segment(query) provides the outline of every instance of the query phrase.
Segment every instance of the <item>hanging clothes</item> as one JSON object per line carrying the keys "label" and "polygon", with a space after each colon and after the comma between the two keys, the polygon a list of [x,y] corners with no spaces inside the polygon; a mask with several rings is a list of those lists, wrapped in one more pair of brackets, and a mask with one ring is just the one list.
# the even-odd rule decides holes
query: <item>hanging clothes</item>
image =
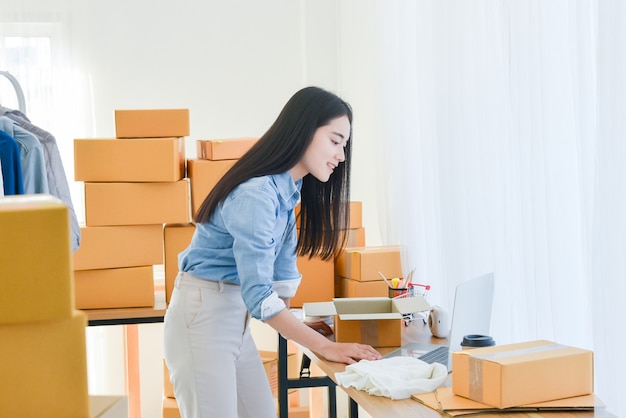
{"label": "hanging clothes", "polygon": [[72,251],[76,251],[80,247],[81,233],[77,218],[72,202],[69,186],[55,137],[50,133],[34,125],[22,112],[4,107],[0,105],[0,116],[5,116],[16,122],[20,127],[34,135],[39,141],[43,148],[47,181],[50,194],[58,198],[68,206],[70,217],[71,239]]}
{"label": "hanging clothes", "polygon": [[22,177],[22,171],[19,147],[15,139],[4,131],[0,131],[0,157],[3,181],[3,189],[5,195],[9,195],[24,194],[24,191]]}
{"label": "hanging clothes", "polygon": [[20,154],[24,194],[37,194],[42,193],[49,194],[43,146],[35,135],[20,127],[19,124],[6,116],[0,116],[0,131],[3,131],[12,137],[18,143]]}
{"label": "hanging clothes", "polygon": [[2,169],[1,158],[0,161],[0,197],[4,196],[4,185],[2,173]]}

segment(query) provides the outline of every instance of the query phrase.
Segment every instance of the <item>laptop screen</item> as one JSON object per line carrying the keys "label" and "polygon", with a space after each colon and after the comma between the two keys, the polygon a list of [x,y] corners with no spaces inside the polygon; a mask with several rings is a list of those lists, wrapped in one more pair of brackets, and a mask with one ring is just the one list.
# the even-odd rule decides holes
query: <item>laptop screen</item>
{"label": "laptop screen", "polygon": [[461,349],[461,343],[464,336],[472,334],[489,335],[492,309],[494,286],[494,274],[490,273],[461,283],[456,287],[449,339],[450,347],[451,351],[457,351]]}

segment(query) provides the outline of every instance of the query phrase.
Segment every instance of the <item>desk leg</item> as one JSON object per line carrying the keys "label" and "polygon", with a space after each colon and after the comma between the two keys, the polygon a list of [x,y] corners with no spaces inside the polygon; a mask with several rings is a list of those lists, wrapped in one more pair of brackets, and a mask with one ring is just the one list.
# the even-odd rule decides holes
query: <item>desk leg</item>
{"label": "desk leg", "polygon": [[287,359],[287,340],[279,335],[278,352],[278,373],[279,377],[278,388],[279,418],[288,418],[288,391],[289,387],[288,382]]}
{"label": "desk leg", "polygon": [[129,410],[129,418],[141,418],[140,391],[140,374],[139,351],[138,325],[134,324],[123,325],[124,329],[125,351],[125,365],[126,387],[126,392],[128,396]]}
{"label": "desk leg", "polygon": [[349,418],[358,418],[358,405],[350,396],[349,403]]}
{"label": "desk leg", "polygon": [[279,418],[288,418],[288,389],[293,388],[300,388],[323,387],[328,388],[329,409],[328,414],[329,418],[337,418],[336,403],[336,384],[329,376],[319,377],[311,377],[296,379],[288,379],[287,360],[288,355],[287,344],[287,340],[279,334],[278,351],[278,388]]}

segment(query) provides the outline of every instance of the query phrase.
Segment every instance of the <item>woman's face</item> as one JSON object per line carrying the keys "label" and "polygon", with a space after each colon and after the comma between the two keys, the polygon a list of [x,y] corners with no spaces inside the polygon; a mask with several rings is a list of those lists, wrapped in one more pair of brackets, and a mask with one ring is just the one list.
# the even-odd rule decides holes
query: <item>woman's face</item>
{"label": "woman's face", "polygon": [[350,123],[347,116],[342,116],[331,120],[329,124],[319,127],[316,131],[310,144],[302,158],[289,172],[296,181],[308,174],[310,174],[322,182],[326,182],[336,167],[345,160],[345,147],[350,136]]}

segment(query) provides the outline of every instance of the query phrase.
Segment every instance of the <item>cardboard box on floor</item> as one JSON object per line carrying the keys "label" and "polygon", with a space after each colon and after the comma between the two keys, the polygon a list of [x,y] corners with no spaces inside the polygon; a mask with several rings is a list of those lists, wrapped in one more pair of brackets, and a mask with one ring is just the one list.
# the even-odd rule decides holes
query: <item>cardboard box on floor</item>
{"label": "cardboard box on floor", "polygon": [[453,392],[457,395],[500,408],[504,408],[589,394],[593,393],[593,351],[566,346],[543,340],[527,342],[466,350],[453,353]]}
{"label": "cardboard box on floor", "polygon": [[128,418],[128,396],[91,395],[89,398],[90,404],[90,418]]}
{"label": "cardboard box on floor", "polygon": [[403,324],[402,318],[404,314],[426,311],[431,307],[422,296],[417,297],[393,299],[383,297],[361,298],[336,298],[331,302],[304,303],[303,308],[304,317],[308,319],[334,316],[334,334],[336,342],[357,342],[371,345],[375,347],[396,347],[401,345],[401,336]]}
{"label": "cardboard box on floor", "polygon": [[41,320],[33,322],[0,325],[0,367],[2,374],[0,381],[0,417],[53,417],[76,418],[89,416],[89,404],[85,331],[88,317],[81,311],[73,310],[67,318],[51,320]]}
{"label": "cardboard box on floor", "polygon": [[[258,350],[261,357],[270,386],[272,393],[275,398],[278,396],[278,352],[270,351]],[[288,378],[295,379],[299,377],[299,357],[297,352],[292,351],[288,353],[287,363]]]}
{"label": "cardboard box on floor", "polygon": [[162,418],[181,418],[181,414],[180,414],[176,399],[171,397],[164,396],[162,400]]}

